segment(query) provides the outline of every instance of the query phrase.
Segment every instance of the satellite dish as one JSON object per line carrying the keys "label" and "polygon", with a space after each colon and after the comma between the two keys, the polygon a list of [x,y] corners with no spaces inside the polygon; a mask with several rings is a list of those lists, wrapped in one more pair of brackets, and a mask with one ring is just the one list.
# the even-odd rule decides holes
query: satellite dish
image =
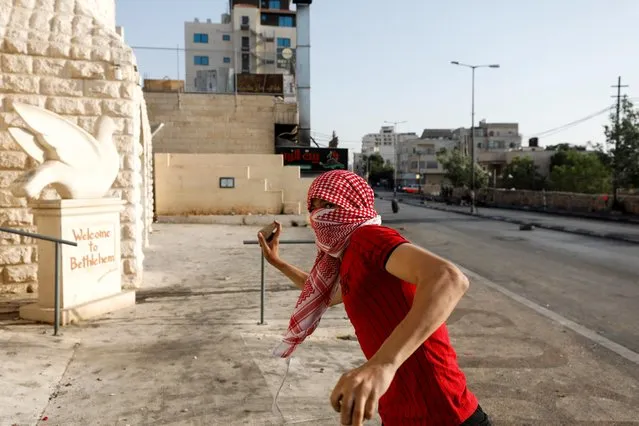
{"label": "satellite dish", "polygon": [[282,50],[282,57],[286,60],[288,60],[292,58],[293,57],[293,53],[292,49],[288,48],[286,48]]}

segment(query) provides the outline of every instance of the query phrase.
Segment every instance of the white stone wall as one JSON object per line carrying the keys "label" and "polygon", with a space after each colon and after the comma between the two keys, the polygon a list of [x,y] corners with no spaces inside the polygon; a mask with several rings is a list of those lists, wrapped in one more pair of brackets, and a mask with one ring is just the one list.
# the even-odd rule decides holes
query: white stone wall
{"label": "white stone wall", "polygon": [[[139,77],[133,52],[114,31],[112,0],[0,0],[0,226],[33,230],[33,219],[27,207],[25,199],[13,197],[7,189],[13,180],[34,164],[13,141],[6,130],[7,126],[20,125],[18,116],[13,110],[13,103],[17,101],[41,106],[61,115],[92,133],[97,118],[104,114],[114,118],[118,126],[115,138],[121,157],[121,170],[113,188],[113,193],[127,201],[122,216],[122,253],[124,286],[139,286],[142,278],[143,244],[142,165],[143,147],[141,143],[141,91],[138,85]],[[0,238],[0,292],[20,292],[35,288],[37,255],[33,240],[2,234]]]}

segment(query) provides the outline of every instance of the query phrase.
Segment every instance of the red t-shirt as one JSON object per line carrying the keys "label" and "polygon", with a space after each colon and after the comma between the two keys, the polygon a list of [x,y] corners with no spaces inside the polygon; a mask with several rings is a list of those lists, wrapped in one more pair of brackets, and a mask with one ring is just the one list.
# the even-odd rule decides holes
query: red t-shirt
{"label": "red t-shirt", "polygon": [[[340,281],[345,309],[354,328],[363,352],[367,359],[371,358],[407,314],[412,304],[416,289],[415,285],[401,280],[386,271],[385,264],[395,248],[408,241],[394,230],[381,226],[364,226],[353,233],[348,247],[343,256],[340,272]],[[458,366],[455,352],[451,345],[446,325],[442,324],[398,370],[394,379],[385,395],[379,400],[379,412],[385,426],[412,425],[456,426],[461,424],[471,416],[478,407],[478,400],[467,388],[465,376]]]}

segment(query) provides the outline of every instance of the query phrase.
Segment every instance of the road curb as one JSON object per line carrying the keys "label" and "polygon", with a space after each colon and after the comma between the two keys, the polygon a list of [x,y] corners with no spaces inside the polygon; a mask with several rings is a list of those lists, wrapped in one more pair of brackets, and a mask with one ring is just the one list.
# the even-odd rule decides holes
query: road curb
{"label": "road curb", "polygon": [[424,204],[411,203],[401,199],[397,199],[400,203],[408,205],[416,206],[463,215],[521,225],[532,225],[539,228],[544,229],[574,234],[605,239],[625,242],[635,244],[639,244],[639,239],[634,237],[624,235],[615,233],[597,232],[579,228],[570,228],[558,225],[549,225],[534,221],[527,221],[510,218],[502,216],[492,215],[486,215],[479,213],[474,214],[457,210],[432,205],[424,203]]}

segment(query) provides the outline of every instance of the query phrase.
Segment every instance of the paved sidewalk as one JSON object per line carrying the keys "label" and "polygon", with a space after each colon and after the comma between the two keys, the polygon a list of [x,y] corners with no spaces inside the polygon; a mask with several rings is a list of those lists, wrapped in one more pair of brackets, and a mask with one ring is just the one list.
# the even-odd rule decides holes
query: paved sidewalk
{"label": "paved sidewalk", "polygon": [[[639,224],[626,223],[574,217],[506,209],[478,207],[477,213],[472,216],[518,224],[531,224],[537,227],[551,230],[633,243],[639,244]],[[462,214],[471,216],[468,206],[449,205],[436,202],[427,202],[421,204],[419,200],[411,198],[404,198],[401,202],[413,205],[421,205],[426,208]],[[389,193],[382,195],[385,199],[393,195]]]}
{"label": "paved sidewalk", "polygon": [[[145,288],[139,292],[137,306],[81,325],[64,328],[62,337],[52,337],[50,326],[24,325],[14,321],[0,322],[0,381],[0,425],[274,425],[285,424],[334,425],[340,423],[328,403],[328,396],[341,373],[364,362],[357,342],[342,339],[354,333],[341,306],[330,309],[316,333],[297,351],[277,409],[271,403],[285,371],[285,364],[269,355],[286,326],[298,292],[271,268],[267,270],[266,326],[259,326],[259,252],[256,246],[242,246],[241,241],[253,238],[258,228],[211,225],[163,225],[156,225],[146,261]],[[502,295],[479,277],[471,274],[472,287],[449,322],[451,334],[470,385],[497,424],[564,425],[589,422],[636,424],[639,418],[639,371],[620,359],[614,364],[601,360],[599,347]],[[307,269],[314,259],[314,246],[283,246],[283,257]],[[312,236],[307,228],[286,228],[284,239],[304,239]]]}

